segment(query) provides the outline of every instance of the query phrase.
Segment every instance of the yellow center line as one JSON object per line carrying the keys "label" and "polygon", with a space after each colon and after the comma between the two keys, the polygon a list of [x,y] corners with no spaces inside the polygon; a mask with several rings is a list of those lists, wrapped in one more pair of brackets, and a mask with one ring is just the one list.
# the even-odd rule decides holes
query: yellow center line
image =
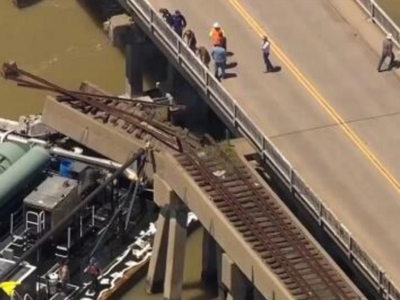
{"label": "yellow center line", "polygon": [[[287,56],[271,38],[269,38],[276,56],[280,59],[285,66],[292,74],[303,86],[323,108],[345,133],[348,137],[375,167],[391,184],[400,195],[400,183],[383,164],[379,160],[375,155],[354,131],[347,125],[345,121],[326,99],[321,94],[314,86],[301,72]],[[228,0],[236,10],[260,37],[265,36],[269,36],[259,23],[253,18],[237,0]]]}

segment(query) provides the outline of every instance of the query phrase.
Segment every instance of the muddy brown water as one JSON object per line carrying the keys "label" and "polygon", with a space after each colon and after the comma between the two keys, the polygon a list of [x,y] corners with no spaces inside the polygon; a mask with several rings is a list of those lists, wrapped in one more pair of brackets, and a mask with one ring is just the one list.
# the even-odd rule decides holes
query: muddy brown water
{"label": "muddy brown water", "polygon": [[[16,61],[20,67],[71,89],[77,88],[82,80],[90,80],[105,89],[118,94],[124,92],[124,59],[120,52],[111,47],[106,35],[102,32],[102,28],[96,25],[88,14],[81,7],[76,0],[43,0],[34,6],[20,10],[13,5],[11,0],[0,0],[0,63],[10,60]],[[18,87],[13,83],[0,79],[0,117],[7,118],[16,118],[21,114],[37,113],[41,111],[46,92]]]}
{"label": "muddy brown water", "polygon": [[[0,63],[11,60],[17,61],[20,67],[46,78],[67,88],[76,89],[82,80],[88,80],[115,94],[123,94],[125,86],[124,79],[124,59],[121,53],[111,46],[101,27],[97,26],[93,20],[76,0],[44,0],[29,8],[19,10],[12,4],[12,0],[0,0]],[[46,92],[17,87],[14,83],[0,79],[0,117],[15,119],[22,114],[40,113]],[[213,297],[205,292],[200,285],[201,231],[197,230],[189,239],[186,255],[185,278],[183,293],[183,299],[192,300],[207,300]],[[121,298],[125,300],[132,299],[154,300],[162,299],[162,295],[147,295],[144,290],[146,280],[142,280]],[[400,25],[400,0],[377,0],[396,22]]]}
{"label": "muddy brown water", "polygon": [[400,26],[400,1],[396,0],[376,0],[376,1],[395,22],[397,24]]}

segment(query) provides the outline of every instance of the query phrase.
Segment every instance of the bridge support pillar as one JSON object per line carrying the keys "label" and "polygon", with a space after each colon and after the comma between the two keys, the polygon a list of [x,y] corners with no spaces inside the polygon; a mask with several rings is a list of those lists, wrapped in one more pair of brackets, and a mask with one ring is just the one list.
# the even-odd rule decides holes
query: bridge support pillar
{"label": "bridge support pillar", "polygon": [[129,34],[128,33],[127,43],[125,47],[126,61],[126,94],[130,97],[134,97],[143,94],[143,83],[144,61],[144,50],[145,36],[140,30],[136,24],[132,24]]}
{"label": "bridge support pillar", "polygon": [[201,276],[202,282],[208,285],[217,283],[218,276],[217,271],[217,246],[215,241],[208,231],[203,227],[202,250],[202,269]]}
{"label": "bridge support pillar", "polygon": [[247,293],[249,287],[246,279],[233,261],[229,258],[227,254],[223,253],[222,256],[222,266],[221,279],[223,283],[227,290],[227,294],[226,299],[229,300],[239,300],[246,299]]}
{"label": "bridge support pillar", "polygon": [[150,261],[147,275],[146,286],[146,291],[149,293],[157,293],[162,291],[164,282],[166,263],[166,258],[168,238],[169,220],[169,206],[167,205],[162,207],[159,214],[156,226],[156,232],[155,237],[153,243],[153,249]]}
{"label": "bridge support pillar", "polygon": [[127,35],[130,31],[133,23],[130,16],[123,14],[113,16],[107,21],[103,23],[103,28],[107,33],[110,40],[113,46],[117,47],[123,50],[126,44],[127,40]]}
{"label": "bridge support pillar", "polygon": [[175,68],[172,63],[168,62],[167,61],[167,66],[166,79],[165,88],[167,92],[171,92],[174,90],[175,82],[176,72]]}
{"label": "bridge support pillar", "polygon": [[187,212],[186,208],[180,207],[174,207],[171,212],[171,215],[169,227],[169,237],[167,255],[167,262],[164,286],[164,299],[169,300],[180,300],[182,291],[184,267],[185,253],[187,234]]}
{"label": "bridge support pillar", "polygon": [[153,251],[150,262],[147,278],[147,291],[151,293],[164,289],[164,299],[169,300],[180,300],[182,291],[184,266],[187,231],[187,222],[188,212],[186,207],[176,193],[171,189],[167,183],[156,174],[154,174],[154,199],[157,204],[162,207],[157,224],[157,230],[153,245]]}

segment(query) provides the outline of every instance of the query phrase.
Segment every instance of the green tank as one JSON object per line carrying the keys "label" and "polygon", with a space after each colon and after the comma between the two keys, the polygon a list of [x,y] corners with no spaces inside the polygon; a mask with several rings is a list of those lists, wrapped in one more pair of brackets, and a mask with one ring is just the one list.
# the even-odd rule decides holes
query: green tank
{"label": "green tank", "polygon": [[28,152],[29,148],[27,145],[9,142],[5,142],[0,144],[0,175],[4,172],[25,154]]}
{"label": "green tank", "polygon": [[38,146],[36,146],[31,149],[21,158],[4,172],[0,176],[0,209],[19,193],[36,179],[39,172],[43,170],[49,161],[51,157],[47,150]]}

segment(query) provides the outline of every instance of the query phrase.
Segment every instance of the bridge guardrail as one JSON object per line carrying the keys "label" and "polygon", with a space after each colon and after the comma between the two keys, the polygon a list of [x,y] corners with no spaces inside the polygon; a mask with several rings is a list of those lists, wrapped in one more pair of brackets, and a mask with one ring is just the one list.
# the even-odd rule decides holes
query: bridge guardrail
{"label": "bridge guardrail", "polygon": [[393,36],[393,40],[397,47],[400,47],[400,29],[390,17],[386,13],[376,2],[375,0],[353,0],[357,2],[372,21],[380,27],[380,29],[386,33],[391,33]]}
{"label": "bridge guardrail", "polygon": [[[324,229],[331,235],[341,248],[345,250],[350,258],[354,260],[363,273],[367,275],[377,289],[390,300],[400,300],[400,291],[385,274],[381,267],[359,245],[350,232],[338,219],[334,214],[305,182],[300,175],[270,140],[253,122],[237,102],[202,63],[199,59],[162,19],[147,0],[124,0],[144,25],[148,27],[155,37],[159,38],[173,57],[187,70],[189,74],[202,88],[222,111],[222,112],[243,135],[250,140],[260,153],[265,163],[271,166],[299,201],[312,211],[315,218]],[[362,6],[367,13],[372,13],[377,22],[384,19],[388,19],[385,13],[377,6],[373,0],[355,0]],[[397,28],[391,21],[385,21],[394,37],[400,37],[393,31]]]}

